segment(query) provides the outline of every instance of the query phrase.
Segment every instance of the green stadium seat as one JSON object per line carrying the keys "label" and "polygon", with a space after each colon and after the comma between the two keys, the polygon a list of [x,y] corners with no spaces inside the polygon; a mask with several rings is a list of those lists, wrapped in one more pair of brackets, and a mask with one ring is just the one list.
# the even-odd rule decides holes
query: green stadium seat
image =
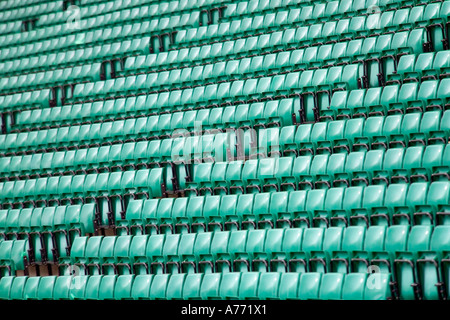
{"label": "green stadium seat", "polygon": [[341,298],[344,281],[345,278],[344,274],[338,273],[327,273],[322,276],[319,295],[320,299],[329,300],[340,300]]}
{"label": "green stadium seat", "polygon": [[254,299],[258,297],[258,289],[260,278],[261,273],[257,272],[247,272],[242,274],[239,285],[239,299],[245,300],[248,299]]}
{"label": "green stadium seat", "polygon": [[310,272],[308,273],[301,274],[300,279],[300,283],[298,289],[298,295],[301,300],[314,300],[319,298],[319,290],[322,278],[322,274],[318,273]]}
{"label": "green stadium seat", "polygon": [[219,299],[221,298],[219,293],[220,287],[220,285],[223,280],[222,279],[222,273],[209,273],[204,275],[201,285],[201,289],[200,294],[202,299],[206,300]]}
{"label": "green stadium seat", "polygon": [[54,299],[54,297],[53,293],[57,278],[56,276],[45,276],[47,277],[42,277],[39,282],[39,284],[37,296],[38,300],[50,300]]}
{"label": "green stadium seat", "polygon": [[133,283],[131,291],[131,295],[132,299],[137,300],[148,300],[150,296],[150,290],[152,282],[154,275],[150,274],[147,274],[143,275],[137,275],[134,282]]}
{"label": "green stadium seat", "polygon": [[40,285],[41,277],[29,277],[24,285],[23,290],[23,299],[26,300],[38,300],[38,289]]}
{"label": "green stadium seat", "polygon": [[183,299],[186,300],[197,300],[201,299],[201,285],[203,281],[204,273],[199,273],[201,274],[188,274],[186,277],[183,288]]}
{"label": "green stadium seat", "polygon": [[15,282],[16,277],[12,276],[5,276],[0,279],[0,285],[1,291],[0,299],[5,300],[9,300],[11,295],[12,287],[14,280]]}
{"label": "green stadium seat", "polygon": [[364,300],[364,296],[365,292],[367,277],[367,273],[350,273],[346,275],[344,283],[342,289],[342,300]]}

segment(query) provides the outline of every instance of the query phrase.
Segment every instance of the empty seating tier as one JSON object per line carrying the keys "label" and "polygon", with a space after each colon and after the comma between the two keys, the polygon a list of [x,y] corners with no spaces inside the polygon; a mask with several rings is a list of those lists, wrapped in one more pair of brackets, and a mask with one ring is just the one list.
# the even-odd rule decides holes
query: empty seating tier
{"label": "empty seating tier", "polygon": [[0,2],[0,300],[217,300],[221,299],[302,300],[450,300],[450,32],[450,1],[410,0],[135,0],[5,0]]}

